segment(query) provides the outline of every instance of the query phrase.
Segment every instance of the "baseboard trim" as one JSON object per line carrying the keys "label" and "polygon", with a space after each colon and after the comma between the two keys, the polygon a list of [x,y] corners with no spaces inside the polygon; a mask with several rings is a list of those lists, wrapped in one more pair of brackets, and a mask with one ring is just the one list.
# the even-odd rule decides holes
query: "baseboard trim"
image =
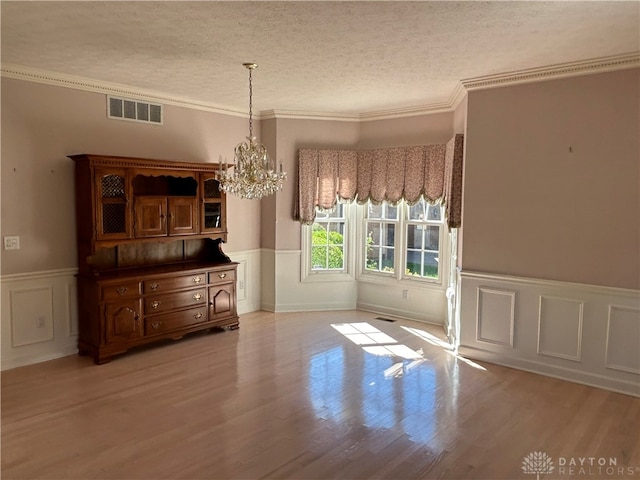
{"label": "baseboard trim", "polygon": [[619,393],[633,396],[640,397],[640,384],[604,376],[552,365],[546,363],[501,355],[494,352],[484,350],[469,346],[460,345],[458,349],[458,354],[463,357],[467,357],[474,360],[481,361],[525,371],[532,373],[572,382],[596,388],[602,388]]}
{"label": "baseboard trim", "polygon": [[409,320],[421,322],[440,326],[444,326],[445,322],[444,320],[427,317],[422,317],[418,315],[413,311],[391,308],[390,308],[375,304],[365,303],[358,302],[356,308],[359,310],[370,312],[378,314],[389,315]]}
{"label": "baseboard trim", "polygon": [[262,309],[271,312],[299,312],[322,311],[352,310],[353,310],[357,307],[351,303],[332,303],[312,304],[308,304],[278,304],[276,308],[274,305],[263,305]]}

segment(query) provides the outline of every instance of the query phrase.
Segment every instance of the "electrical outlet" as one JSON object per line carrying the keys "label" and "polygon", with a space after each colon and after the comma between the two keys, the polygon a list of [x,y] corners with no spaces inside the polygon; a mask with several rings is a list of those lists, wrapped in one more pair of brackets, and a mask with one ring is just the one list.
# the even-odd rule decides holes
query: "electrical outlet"
{"label": "electrical outlet", "polygon": [[5,236],[4,239],[4,249],[7,250],[16,250],[20,249],[20,237],[18,236]]}
{"label": "electrical outlet", "polygon": [[36,328],[44,328],[45,326],[45,317],[43,316],[39,316],[36,320]]}
{"label": "electrical outlet", "polygon": [[407,291],[406,289],[402,291],[402,297],[403,299],[407,299],[408,297],[408,289]]}
{"label": "electrical outlet", "polygon": [[244,288],[244,281],[240,280],[238,283],[238,288],[239,290],[243,290]]}

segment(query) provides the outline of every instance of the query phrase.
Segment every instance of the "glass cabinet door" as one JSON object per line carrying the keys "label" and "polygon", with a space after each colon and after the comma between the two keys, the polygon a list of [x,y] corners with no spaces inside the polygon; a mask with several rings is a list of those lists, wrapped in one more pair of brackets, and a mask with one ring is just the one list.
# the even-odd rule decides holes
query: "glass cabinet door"
{"label": "glass cabinet door", "polygon": [[220,184],[213,174],[206,173],[201,175],[201,180],[202,204],[201,233],[223,232],[226,231],[225,204],[225,195],[219,188]]}
{"label": "glass cabinet door", "polygon": [[126,169],[108,169],[96,169],[94,178],[96,183],[97,200],[96,209],[96,240],[123,239],[131,238],[131,215],[128,200],[129,196]]}

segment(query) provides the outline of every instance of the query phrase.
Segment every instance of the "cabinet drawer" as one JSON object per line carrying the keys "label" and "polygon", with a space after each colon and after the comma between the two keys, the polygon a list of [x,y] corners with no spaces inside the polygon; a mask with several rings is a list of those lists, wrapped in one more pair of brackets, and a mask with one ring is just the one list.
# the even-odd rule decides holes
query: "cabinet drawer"
{"label": "cabinet drawer", "polygon": [[207,321],[207,310],[205,306],[194,308],[188,310],[149,317],[145,319],[145,335],[151,335],[179,329],[185,327],[202,323]]}
{"label": "cabinet drawer", "polygon": [[204,272],[193,273],[193,274],[168,278],[161,278],[153,280],[146,280],[144,283],[144,294],[155,293],[159,293],[183,288],[194,287],[206,284],[206,277]]}
{"label": "cabinet drawer", "polygon": [[229,269],[225,270],[222,270],[209,273],[209,283],[212,284],[221,283],[225,283],[235,281],[236,278],[235,269]]}
{"label": "cabinet drawer", "polygon": [[124,281],[124,282],[111,285],[103,285],[101,288],[101,297],[103,301],[111,301],[123,298],[128,298],[135,297],[140,295],[140,283],[136,281]]}
{"label": "cabinet drawer", "polygon": [[195,289],[163,295],[156,295],[145,298],[145,315],[153,315],[157,313],[162,313],[181,308],[190,307],[198,305],[203,305],[207,302],[206,294],[206,290],[204,287],[200,289]]}

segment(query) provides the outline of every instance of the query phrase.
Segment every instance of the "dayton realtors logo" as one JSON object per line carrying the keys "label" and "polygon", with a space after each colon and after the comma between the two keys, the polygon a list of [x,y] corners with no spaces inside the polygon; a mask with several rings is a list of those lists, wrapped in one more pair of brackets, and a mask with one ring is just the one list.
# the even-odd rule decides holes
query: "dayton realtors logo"
{"label": "dayton realtors logo", "polygon": [[532,452],[524,458],[522,467],[521,467],[525,474],[537,474],[537,480],[540,480],[540,474],[547,474],[552,473],[555,467],[554,467],[552,459],[545,452]]}
{"label": "dayton realtors logo", "polygon": [[562,476],[566,475],[571,476],[584,476],[605,475],[610,478],[633,477],[640,472],[640,467],[635,467],[618,465],[618,459],[613,457],[608,458],[602,457],[558,457],[557,462],[558,466],[557,470],[551,457],[546,452],[532,452],[523,458],[522,469],[525,474],[536,474],[536,480],[540,480],[540,475],[550,474],[556,471],[556,475]]}

